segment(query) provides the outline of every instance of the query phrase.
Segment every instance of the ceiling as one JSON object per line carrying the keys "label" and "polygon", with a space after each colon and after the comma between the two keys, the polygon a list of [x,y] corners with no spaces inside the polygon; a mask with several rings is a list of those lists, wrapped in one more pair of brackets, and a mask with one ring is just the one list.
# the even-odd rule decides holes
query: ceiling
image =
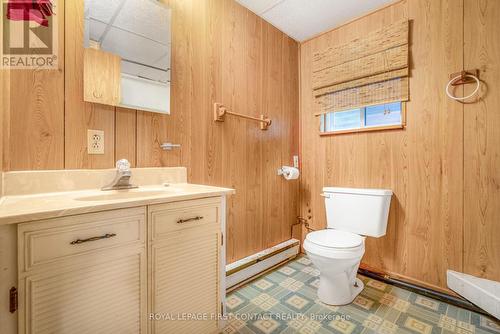
{"label": "ceiling", "polygon": [[99,42],[103,50],[119,55],[122,59],[122,73],[165,83],[170,82],[170,56],[171,52],[170,29],[170,9],[153,0],[85,0],[85,46],[88,47],[90,40]]}
{"label": "ceiling", "polygon": [[252,11],[291,37],[300,42],[333,28],[343,24],[350,20],[360,16],[394,1],[395,0],[235,0]]}

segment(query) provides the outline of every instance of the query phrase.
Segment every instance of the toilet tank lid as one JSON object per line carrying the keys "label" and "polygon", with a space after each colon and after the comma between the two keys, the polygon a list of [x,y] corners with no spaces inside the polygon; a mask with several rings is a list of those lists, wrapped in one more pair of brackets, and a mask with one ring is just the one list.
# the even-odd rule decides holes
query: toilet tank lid
{"label": "toilet tank lid", "polygon": [[324,187],[323,190],[324,193],[338,193],[355,194],[372,195],[385,196],[389,196],[393,194],[392,190],[387,189],[355,188],[330,187]]}

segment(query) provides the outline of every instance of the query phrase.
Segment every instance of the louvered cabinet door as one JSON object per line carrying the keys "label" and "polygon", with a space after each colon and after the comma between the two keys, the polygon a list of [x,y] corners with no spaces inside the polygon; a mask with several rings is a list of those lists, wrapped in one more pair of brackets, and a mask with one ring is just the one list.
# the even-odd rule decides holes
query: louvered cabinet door
{"label": "louvered cabinet door", "polygon": [[[147,328],[146,317],[146,262],[144,248],[133,250],[116,250],[124,254],[106,261],[99,261],[99,263],[73,264],[70,270],[60,269],[27,276],[20,281],[21,297],[24,304],[20,329],[20,333],[35,334],[87,334],[107,334],[146,333]],[[106,255],[96,254],[96,257],[102,257]]]}
{"label": "louvered cabinet door", "polygon": [[[176,333],[214,333],[218,331],[218,323],[217,316],[220,312],[219,279],[219,261],[220,233],[218,224],[213,223],[171,232],[160,241],[153,243],[150,256],[151,266],[151,311],[155,316],[155,320],[151,321],[151,332],[157,334]],[[207,318],[187,319],[192,316]]]}

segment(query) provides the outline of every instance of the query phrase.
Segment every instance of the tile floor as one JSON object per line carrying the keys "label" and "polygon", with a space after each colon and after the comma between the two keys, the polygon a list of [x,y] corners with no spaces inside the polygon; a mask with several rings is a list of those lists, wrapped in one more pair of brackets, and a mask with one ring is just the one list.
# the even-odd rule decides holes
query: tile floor
{"label": "tile floor", "polygon": [[319,280],[319,273],[307,257],[302,256],[231,293],[227,299],[227,310],[231,315],[227,325],[222,332],[226,334],[235,333],[344,333],[420,333],[424,334],[449,333],[476,334],[500,333],[500,322],[467,310],[419,295],[415,293],[364,277],[359,277],[365,282],[365,289],[351,305],[336,307],[323,304],[317,299],[316,290]]}

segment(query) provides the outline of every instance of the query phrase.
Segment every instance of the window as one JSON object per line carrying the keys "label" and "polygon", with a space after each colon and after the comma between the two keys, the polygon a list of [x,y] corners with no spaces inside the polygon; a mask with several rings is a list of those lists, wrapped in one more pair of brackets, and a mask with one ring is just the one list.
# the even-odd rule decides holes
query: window
{"label": "window", "polygon": [[349,132],[369,131],[371,130],[401,127],[404,125],[404,106],[403,102],[395,102],[391,103],[369,106],[345,111],[325,113],[320,116],[320,132],[325,134],[338,132],[342,133]]}

